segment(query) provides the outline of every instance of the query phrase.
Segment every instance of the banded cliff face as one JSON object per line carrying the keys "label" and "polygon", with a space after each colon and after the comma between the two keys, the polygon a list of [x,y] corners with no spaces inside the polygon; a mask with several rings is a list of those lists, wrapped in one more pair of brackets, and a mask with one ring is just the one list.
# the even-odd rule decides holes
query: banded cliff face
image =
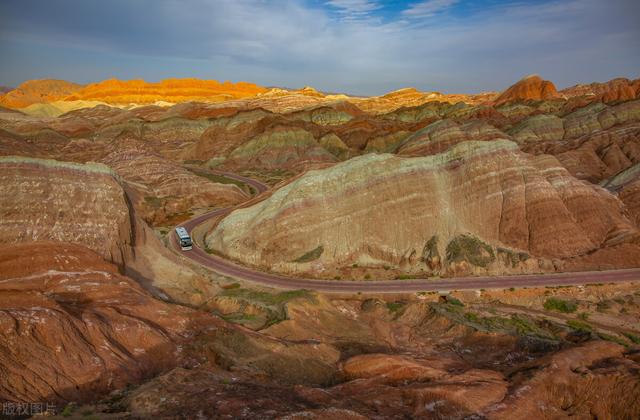
{"label": "banded cliff face", "polygon": [[520,152],[516,144],[504,139],[491,142],[464,142],[441,154],[415,158],[401,158],[390,155],[371,155],[360,157],[324,170],[311,171],[275,192],[267,199],[251,207],[234,211],[219,223],[206,239],[209,247],[243,263],[285,273],[310,273],[321,276],[332,276],[341,269],[353,265],[375,267],[389,266],[408,272],[422,271],[455,274],[478,272],[497,274],[510,271],[553,270],[561,267],[561,261],[549,264],[551,259],[568,260],[580,256],[590,256],[582,260],[583,268],[599,267],[598,252],[601,248],[617,246],[625,257],[612,263],[622,266],[637,265],[640,261],[637,246],[628,242],[637,241],[637,230],[626,216],[623,204],[604,189],[575,179],[550,155],[533,156]]}
{"label": "banded cliff face", "polygon": [[226,100],[252,96],[267,91],[267,89],[251,83],[242,82],[236,83],[225,82],[221,83],[215,80],[185,79],[167,79],[157,83],[152,83],[141,80],[134,80],[124,81],[113,79],[88,85],[69,96],[65,100],[92,100],[101,101],[112,104],[151,103],[159,101],[175,102],[183,102],[196,100],[218,102]]}
{"label": "banded cliff face", "polygon": [[135,236],[133,231],[127,198],[114,172],[105,165],[97,164],[84,165],[50,160],[10,157],[2,157],[0,163],[0,244],[47,240],[81,244],[93,250],[107,260],[122,265],[129,257]]}

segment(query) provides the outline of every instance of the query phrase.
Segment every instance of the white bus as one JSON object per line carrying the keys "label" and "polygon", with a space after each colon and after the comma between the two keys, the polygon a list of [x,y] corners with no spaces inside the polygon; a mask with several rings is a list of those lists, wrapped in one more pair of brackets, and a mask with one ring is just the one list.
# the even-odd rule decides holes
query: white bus
{"label": "white bus", "polygon": [[178,227],[175,229],[177,236],[179,245],[180,245],[182,250],[184,251],[193,249],[192,248],[192,241],[190,236],[187,231],[184,227]]}

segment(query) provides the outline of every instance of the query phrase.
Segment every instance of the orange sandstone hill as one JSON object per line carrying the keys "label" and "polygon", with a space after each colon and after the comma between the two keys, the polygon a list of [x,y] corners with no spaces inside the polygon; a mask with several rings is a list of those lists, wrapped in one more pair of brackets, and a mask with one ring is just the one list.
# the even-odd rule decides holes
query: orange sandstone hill
{"label": "orange sandstone hill", "polygon": [[36,103],[45,103],[60,100],[77,91],[83,87],[82,85],[62,80],[46,79],[41,80],[30,80],[23,83],[15,89],[9,91],[4,95],[0,96],[0,105],[10,108],[23,108]]}
{"label": "orange sandstone hill", "polygon": [[498,105],[509,102],[520,100],[544,100],[558,98],[560,97],[553,83],[549,81],[543,80],[539,75],[531,75],[522,79],[503,92],[499,97],[495,99],[495,104]]}
{"label": "orange sandstone hill", "polygon": [[106,80],[95,84],[91,84],[67,97],[66,100],[88,100],[105,102],[110,104],[149,103],[160,101],[174,102],[174,103],[190,101],[216,102],[253,96],[267,91],[268,89],[255,84],[243,82],[233,83],[227,81],[222,83],[215,80],[203,80],[192,78],[186,79],[167,79],[157,83],[150,83],[140,80],[121,81],[116,79]]}

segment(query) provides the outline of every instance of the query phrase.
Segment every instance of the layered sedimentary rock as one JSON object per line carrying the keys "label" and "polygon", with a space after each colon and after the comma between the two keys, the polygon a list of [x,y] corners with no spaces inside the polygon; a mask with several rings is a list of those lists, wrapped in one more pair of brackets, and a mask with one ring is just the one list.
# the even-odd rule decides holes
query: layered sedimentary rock
{"label": "layered sedimentary rock", "polygon": [[143,209],[143,217],[148,223],[156,224],[164,222],[169,216],[184,213],[193,208],[212,207],[228,207],[247,200],[249,196],[234,184],[224,184],[213,182],[157,155],[129,145],[128,147],[122,147],[106,156],[102,161],[130,183],[131,187],[137,190],[139,194],[139,201],[136,206]]}
{"label": "layered sedimentary rock", "polygon": [[612,102],[625,101],[635,99],[640,96],[640,79],[631,80],[624,78],[618,78],[602,83],[596,83],[576,85],[566,89],[561,90],[559,93],[566,98],[581,97],[591,101],[599,101],[607,103]]}
{"label": "layered sedimentary rock", "polygon": [[611,177],[602,182],[601,185],[616,194],[625,205],[636,225],[640,226],[640,163],[637,163]]}
{"label": "layered sedimentary rock", "polygon": [[536,116],[524,120],[509,133],[520,143],[523,150],[533,153],[549,153],[555,155],[574,176],[597,183],[625,169],[638,162],[640,158],[640,145],[638,141],[640,135],[640,102],[636,100],[612,106],[595,103],[567,115],[562,119],[552,116]]}
{"label": "layered sedimentary rock", "polygon": [[33,104],[44,103],[50,102],[62,99],[81,89],[83,85],[78,84],[61,80],[44,79],[42,80],[30,80],[23,83],[15,89],[8,92],[0,97],[0,105],[11,108],[23,108]]}
{"label": "layered sedimentary rock", "polygon": [[488,101],[496,97],[496,94],[491,92],[474,95],[450,94],[444,94],[437,92],[421,92],[414,88],[404,88],[381,96],[366,98],[354,98],[348,99],[364,111],[372,113],[387,113],[405,107],[415,107],[430,102],[440,102],[453,103],[462,102],[474,104]]}
{"label": "layered sedimentary rock", "polygon": [[498,105],[509,102],[528,100],[546,100],[560,97],[553,83],[549,81],[543,80],[539,75],[532,75],[524,78],[508,88],[494,100],[494,104]]}
{"label": "layered sedimentary rock", "polygon": [[122,265],[130,255],[134,240],[127,199],[115,173],[105,165],[97,164],[82,165],[48,160],[10,157],[0,158],[0,241],[5,244],[43,240],[51,240],[81,244],[93,250],[105,259]]}
{"label": "layered sedimentary rock", "polygon": [[115,266],[104,261],[101,256],[82,246],[56,242],[33,242],[0,246],[0,373],[0,401],[43,401],[59,403],[94,399],[103,394],[143,380],[176,366],[182,359],[182,343],[200,329],[197,324],[214,323],[215,319],[181,306],[171,305],[154,299],[133,280],[119,274]]}
{"label": "layered sedimentary rock", "polygon": [[466,141],[491,141],[508,138],[504,133],[491,125],[483,121],[475,120],[460,124],[451,119],[446,119],[435,122],[405,138],[399,145],[396,150],[399,155],[430,155],[438,153],[442,153],[454,145]]}
{"label": "layered sedimentary rock", "polygon": [[218,102],[231,99],[252,96],[266,91],[267,89],[251,83],[242,82],[236,83],[225,82],[223,83],[213,80],[187,79],[167,79],[157,83],[151,83],[139,80],[122,81],[115,79],[88,85],[65,98],[67,100],[87,100],[100,101],[112,104],[124,104],[133,103],[142,104],[163,101],[173,103],[191,101],[205,101]]}
{"label": "layered sedimentary rock", "polygon": [[117,173],[105,165],[93,163],[85,165],[59,161],[14,157],[0,158],[0,231],[2,237],[0,244],[10,244],[46,240],[83,245],[91,249],[103,258],[117,264],[120,270],[144,282],[160,296],[191,304],[200,304],[203,297],[194,291],[208,291],[216,288],[188,267],[178,264],[176,256],[167,249],[136,213]]}
{"label": "layered sedimentary rock", "polygon": [[626,262],[617,262],[623,266],[634,266],[640,263],[637,245],[627,243],[637,237],[636,229],[626,216],[622,203],[604,189],[576,180],[551,155],[533,156],[522,153],[513,142],[501,140],[490,142],[463,142],[442,154],[419,158],[401,158],[390,155],[370,155],[354,159],[328,169],[309,172],[273,193],[269,198],[251,207],[234,211],[221,222],[206,239],[208,247],[239,261],[265,269],[289,273],[311,272],[315,275],[332,276],[340,268],[355,264],[374,267],[388,265],[411,271],[418,269],[459,273],[478,272],[502,273],[516,267],[520,270],[554,269],[538,259],[568,259],[587,254],[592,257],[584,265],[598,266],[597,251],[608,246],[625,246]]}
{"label": "layered sedimentary rock", "polygon": [[242,168],[259,168],[270,169],[287,168],[319,162],[332,162],[336,160],[334,156],[317,143],[312,134],[305,130],[281,126],[276,126],[264,132],[233,150],[225,162],[225,167]]}

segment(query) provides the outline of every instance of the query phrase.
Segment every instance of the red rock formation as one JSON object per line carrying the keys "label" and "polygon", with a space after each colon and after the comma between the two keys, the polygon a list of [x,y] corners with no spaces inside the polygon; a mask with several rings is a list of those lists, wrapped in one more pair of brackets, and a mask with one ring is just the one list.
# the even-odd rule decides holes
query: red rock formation
{"label": "red rock formation", "polygon": [[624,347],[617,344],[601,341],[560,352],[536,363],[541,368],[529,376],[530,371],[520,373],[522,381],[505,400],[481,413],[491,419],[536,418],[632,418],[640,415],[640,380],[637,374],[638,364],[624,356]]}
{"label": "red rock formation", "polygon": [[566,98],[583,97],[590,101],[598,101],[606,103],[631,100],[640,97],[640,79],[631,80],[624,78],[616,78],[604,83],[593,83],[585,85],[576,85],[566,89],[561,90],[559,93]]}
{"label": "red rock formation", "polygon": [[510,102],[529,100],[543,100],[559,98],[560,97],[553,83],[542,79],[537,75],[531,75],[522,79],[510,87],[494,100],[494,104],[499,105]]}
{"label": "red rock formation", "polygon": [[502,139],[508,139],[507,135],[484,121],[474,120],[460,124],[450,119],[445,119],[433,123],[422,129],[415,132],[406,138],[398,147],[396,151],[399,155],[416,156],[425,156],[444,152],[454,145],[466,141],[492,141]]}
{"label": "red rock formation", "polygon": [[167,304],[153,298],[134,281],[119,274],[115,266],[106,262],[97,254],[82,246],[65,243],[32,242],[0,246],[0,373],[0,401],[44,401],[57,403],[92,400],[109,391],[139,382],[182,363],[182,344],[205,324],[214,324],[216,319],[184,307]]}
{"label": "red rock formation", "polygon": [[214,80],[186,79],[167,79],[157,83],[151,83],[140,80],[121,81],[116,79],[112,79],[89,85],[66,97],[65,100],[87,100],[100,101],[112,104],[126,104],[133,103],[142,104],[160,101],[172,102],[201,101],[219,102],[225,100],[248,97],[268,91],[264,88],[247,82],[232,83],[228,82],[221,83]]}
{"label": "red rock formation", "polygon": [[[389,155],[366,155],[323,170],[309,172],[276,191],[267,199],[250,207],[234,211],[221,222],[207,239],[209,247],[247,264],[287,273],[310,273],[331,278],[353,264],[373,268],[385,265],[408,271],[431,270],[459,274],[472,272],[505,273],[517,266],[524,271],[555,270],[552,266],[530,257],[565,259],[583,255],[637,237],[638,232],[626,216],[621,202],[601,188],[576,180],[553,157],[546,155],[536,157],[519,152],[515,143],[503,140],[491,142],[462,142],[445,153],[421,158],[400,158]],[[640,253],[627,253],[627,262],[617,261],[620,267],[638,266]],[[512,256],[524,254],[524,258],[502,260],[501,252]],[[590,260],[581,269],[597,268],[598,261]]]}
{"label": "red rock formation", "polygon": [[83,85],[60,80],[45,79],[41,80],[30,80],[23,83],[13,90],[0,97],[0,105],[11,108],[23,108],[33,104],[50,102],[62,99],[81,89]]}
{"label": "red rock formation", "polygon": [[8,157],[0,159],[0,197],[0,243],[7,244],[30,241],[51,240],[81,244],[93,250],[107,260],[123,266],[126,259],[130,258],[134,239],[127,200],[115,173],[103,164],[82,165],[46,160]]}

